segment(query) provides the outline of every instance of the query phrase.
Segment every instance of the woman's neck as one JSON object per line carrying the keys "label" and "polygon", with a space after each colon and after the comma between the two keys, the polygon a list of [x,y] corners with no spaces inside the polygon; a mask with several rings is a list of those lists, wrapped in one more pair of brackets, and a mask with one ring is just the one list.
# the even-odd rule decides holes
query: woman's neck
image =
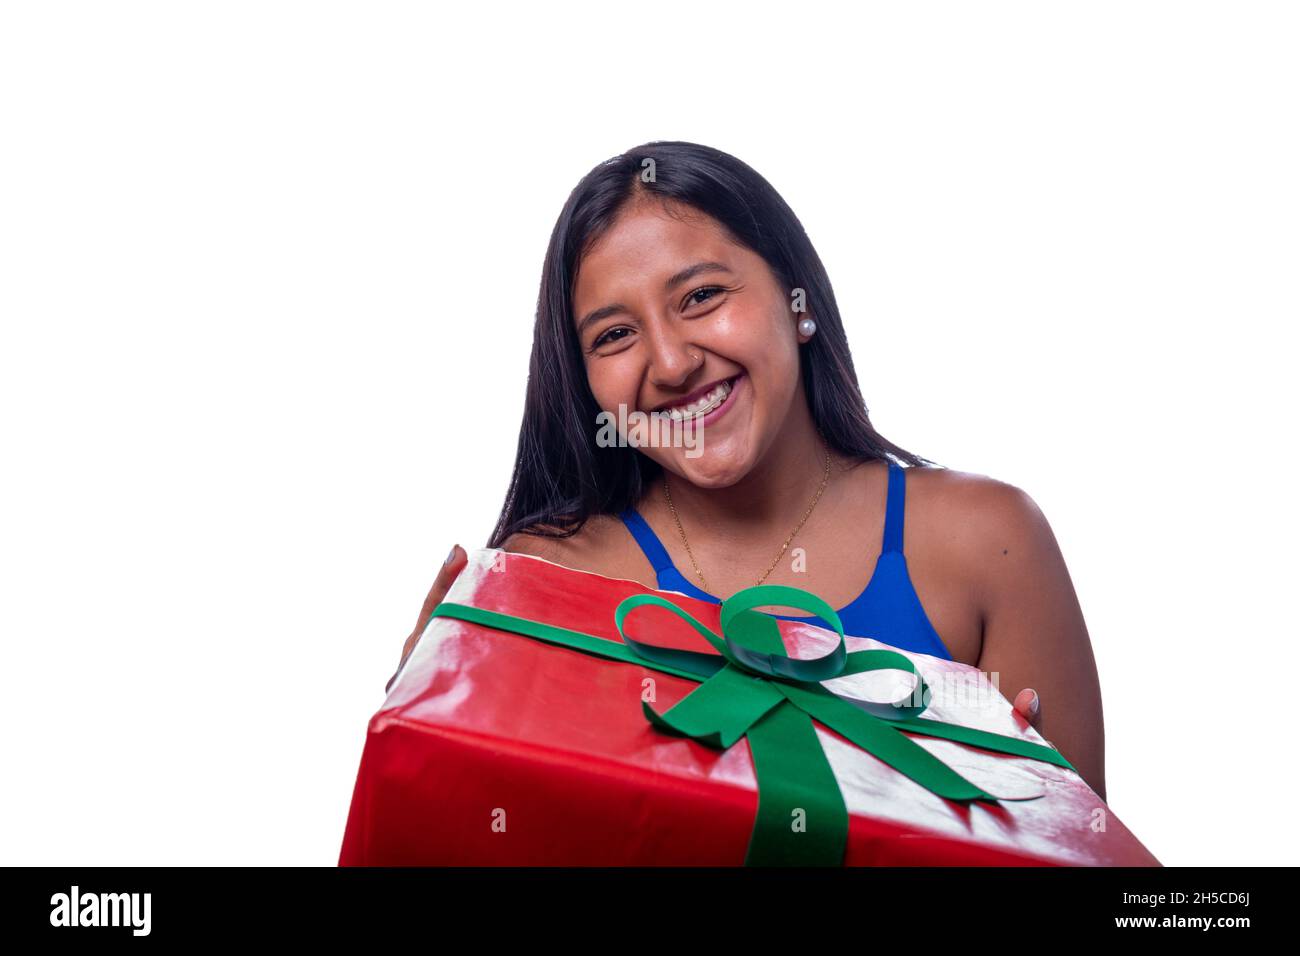
{"label": "woman's neck", "polygon": [[[727,487],[709,488],[698,486],[676,474],[663,473],[653,490],[663,504],[663,482],[667,481],[673,505],[684,524],[708,528],[712,535],[738,541],[765,541],[778,530],[788,533],[802,518],[825,481],[828,490],[839,474],[854,463],[830,450],[816,430],[805,404],[801,402],[802,415],[793,414],[761,459],[742,479]],[[830,452],[830,476],[826,475],[826,455]]]}

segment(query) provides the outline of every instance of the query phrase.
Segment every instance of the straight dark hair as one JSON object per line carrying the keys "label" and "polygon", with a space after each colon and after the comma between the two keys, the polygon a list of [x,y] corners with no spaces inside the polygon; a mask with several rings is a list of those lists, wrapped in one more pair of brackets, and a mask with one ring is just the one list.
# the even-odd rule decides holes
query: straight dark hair
{"label": "straight dark hair", "polygon": [[581,180],[569,196],[553,229],[543,265],[523,417],[513,473],[502,512],[486,547],[497,548],[519,530],[558,538],[577,533],[592,514],[612,514],[637,503],[662,467],[632,446],[597,446],[598,407],[589,385],[572,312],[572,291],[580,258],[639,193],[689,207],[718,221],[734,240],[762,257],[785,289],[803,288],[807,313],[817,321],[817,333],[799,349],[804,388],[814,424],[832,449],[861,461],[893,458],[912,467],[935,464],[884,439],[872,425],[858,383],[832,287],[821,260],[795,214],[774,188],[751,167],[723,151],[689,142],[667,141],[642,144],[598,165]]}

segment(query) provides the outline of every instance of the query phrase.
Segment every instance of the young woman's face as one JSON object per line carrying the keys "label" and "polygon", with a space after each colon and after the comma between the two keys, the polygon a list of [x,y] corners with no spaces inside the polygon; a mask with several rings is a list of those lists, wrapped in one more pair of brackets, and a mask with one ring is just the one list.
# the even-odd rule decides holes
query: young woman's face
{"label": "young woman's face", "polygon": [[[667,469],[702,487],[726,487],[741,479],[762,458],[789,418],[796,396],[802,397],[798,352],[797,320],[804,316],[791,310],[792,290],[783,288],[761,256],[730,241],[720,223],[693,209],[673,205],[671,216],[658,200],[631,203],[580,262],[574,290],[574,315],[589,382],[598,405],[618,422],[627,421],[626,438],[639,438],[639,449]],[[685,405],[690,431],[660,427],[654,434],[686,436],[675,444],[650,444],[650,423],[639,421],[652,412]],[[704,405],[689,406],[719,383],[730,383],[731,390],[719,407],[702,415],[696,412],[717,401],[720,393],[705,394]]]}

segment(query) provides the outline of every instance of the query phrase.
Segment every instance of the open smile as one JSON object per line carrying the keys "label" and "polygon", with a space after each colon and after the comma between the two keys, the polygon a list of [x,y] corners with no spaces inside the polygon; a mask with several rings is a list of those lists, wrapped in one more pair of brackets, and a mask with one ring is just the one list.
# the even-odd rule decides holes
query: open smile
{"label": "open smile", "polygon": [[703,394],[698,394],[689,401],[674,405],[662,405],[652,411],[656,414],[665,414],[674,421],[698,420],[711,415],[727,404],[735,389],[735,385],[744,373],[738,374],[707,387]]}

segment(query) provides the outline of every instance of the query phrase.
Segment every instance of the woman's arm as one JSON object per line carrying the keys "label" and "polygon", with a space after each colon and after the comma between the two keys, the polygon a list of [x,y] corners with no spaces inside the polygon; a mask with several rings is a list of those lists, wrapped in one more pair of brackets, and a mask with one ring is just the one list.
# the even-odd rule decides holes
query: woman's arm
{"label": "woman's arm", "polygon": [[1048,521],[1033,500],[1018,488],[989,478],[966,484],[965,514],[971,516],[960,535],[982,613],[983,643],[978,667],[991,677],[996,672],[1000,691],[1007,697],[1024,688],[1035,688],[1041,700],[1040,731],[1073,764],[1090,787],[1105,800],[1103,712],[1097,670],[1084,618],[1067,567]]}

